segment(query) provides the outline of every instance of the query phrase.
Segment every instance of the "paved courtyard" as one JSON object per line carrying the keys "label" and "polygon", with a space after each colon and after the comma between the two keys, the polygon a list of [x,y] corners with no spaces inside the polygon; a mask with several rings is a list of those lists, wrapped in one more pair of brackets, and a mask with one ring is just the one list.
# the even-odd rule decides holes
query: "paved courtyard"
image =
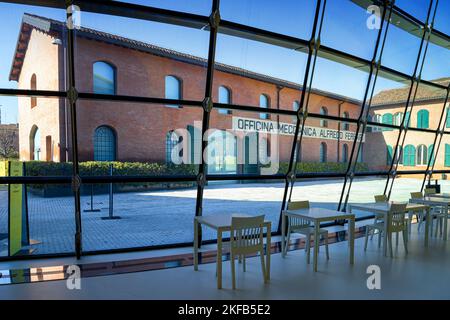
{"label": "paved courtyard", "polygon": [[[119,193],[114,195],[114,215],[122,217],[117,220],[103,220],[108,214],[108,195],[95,195],[94,206],[102,210],[98,212],[82,212],[83,250],[87,251],[124,248],[188,242],[192,241],[193,235],[192,221],[195,209],[196,189],[189,189],[145,192]],[[223,213],[238,213],[265,214],[273,223],[273,230],[277,229],[280,209],[285,183],[210,184],[204,191],[203,215],[211,215]],[[65,197],[45,198],[30,194],[28,195],[30,237],[41,242],[33,246],[34,254],[74,252],[74,204],[73,197]],[[342,180],[317,180],[297,182],[292,195],[293,200],[309,199],[313,206],[336,208],[342,188]],[[354,180],[350,202],[373,202],[373,195],[383,193],[386,179],[373,178]],[[407,201],[411,192],[419,190],[422,182],[416,179],[398,178],[393,189],[392,200]],[[0,234],[8,233],[7,218],[7,190],[0,192]],[[204,228],[203,239],[212,239],[216,235],[211,231]],[[81,201],[83,209],[88,209],[90,197],[83,196]],[[6,240],[1,240],[0,255],[5,255],[7,246]],[[443,191],[450,191],[450,181],[440,181]],[[358,213],[361,217],[365,213]]]}

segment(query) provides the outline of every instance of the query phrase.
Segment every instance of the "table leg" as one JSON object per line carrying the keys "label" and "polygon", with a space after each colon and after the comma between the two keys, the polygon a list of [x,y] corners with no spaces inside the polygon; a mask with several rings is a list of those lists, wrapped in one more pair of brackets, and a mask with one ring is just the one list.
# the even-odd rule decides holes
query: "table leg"
{"label": "table leg", "polygon": [[384,225],[383,249],[384,256],[387,256],[387,250],[388,232],[388,227],[390,223],[390,215],[387,211],[384,216]]}
{"label": "table leg", "polygon": [[428,247],[429,235],[430,219],[430,208],[429,206],[426,210],[425,225],[425,233],[424,238],[425,236],[424,243],[425,247]]}
{"label": "table leg", "polygon": [[197,219],[194,218],[194,249],[193,255],[194,255],[193,259],[194,265],[194,270],[197,271],[198,269],[198,233],[199,223],[198,225]]}
{"label": "table leg", "polygon": [[270,265],[271,247],[271,223],[269,223],[267,227],[266,240],[266,279],[269,280],[270,280]]}
{"label": "table leg", "polygon": [[287,244],[285,243],[286,239],[286,216],[284,212],[282,212],[282,234],[281,238],[282,252],[282,257],[285,257],[285,248]]}
{"label": "table leg", "polygon": [[349,220],[348,229],[349,227],[348,233],[349,231],[350,256],[350,264],[354,264],[354,252],[355,234],[355,219],[353,218]]}
{"label": "table leg", "polygon": [[314,258],[313,256],[314,271],[317,272],[318,257],[319,245],[320,240],[319,235],[320,222],[315,222],[314,231]]}
{"label": "table leg", "polygon": [[447,241],[447,233],[448,211],[448,205],[446,205],[445,208],[444,225],[444,241]]}
{"label": "table leg", "polygon": [[222,230],[219,228],[217,231],[217,288],[220,289],[222,288]]}

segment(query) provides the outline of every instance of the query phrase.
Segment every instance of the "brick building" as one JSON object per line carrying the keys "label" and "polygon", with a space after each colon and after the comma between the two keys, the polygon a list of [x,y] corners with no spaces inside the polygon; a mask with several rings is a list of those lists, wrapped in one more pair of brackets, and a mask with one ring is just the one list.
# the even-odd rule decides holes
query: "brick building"
{"label": "brick building", "polygon": [[[76,29],[75,50],[75,73],[77,90],[84,92],[203,101],[206,75],[206,59],[87,28]],[[78,143],[80,160],[102,160],[167,162],[174,149],[185,145],[182,156],[191,160],[199,158],[198,149],[201,138],[198,133],[201,127],[203,110],[197,107],[86,100],[78,100],[77,107]],[[221,152],[214,151],[207,157],[215,160],[214,165],[207,166],[211,172],[233,173],[249,173],[259,169],[248,159],[253,145],[257,145],[256,154],[260,164],[261,150],[266,149],[268,155],[279,154],[279,161],[288,162],[292,144],[292,125],[296,124],[292,116],[280,116],[224,109],[213,109],[209,127],[219,129],[207,138],[212,143],[222,137]],[[64,26],[62,22],[25,13],[22,22],[9,80],[17,81],[20,89],[65,90],[65,45]],[[30,98],[19,98],[20,156],[22,160],[70,161],[70,147],[67,108],[64,99]],[[292,110],[298,108],[301,88],[298,84],[227,65],[217,63],[215,67],[213,90],[214,102]],[[303,162],[347,162],[354,137],[355,125],[315,119],[308,119],[299,156]],[[314,89],[309,99],[309,112],[352,118],[359,117],[361,101]],[[386,168],[390,154],[389,147],[394,145],[391,131],[381,131],[373,129],[367,131],[359,160],[368,163],[373,168]],[[401,101],[396,101],[398,105],[392,105],[388,94],[382,92],[374,98],[374,118],[401,108]],[[240,131],[246,133],[259,131],[257,142],[243,138],[243,149],[239,149],[235,138],[222,130]],[[271,125],[280,126],[285,133],[273,134],[273,130],[263,130]],[[435,109],[429,104],[432,122],[436,119]],[[188,135],[181,138],[179,129],[186,129]],[[243,158],[244,164],[239,166],[238,154]],[[415,122],[415,114],[410,119]]]}

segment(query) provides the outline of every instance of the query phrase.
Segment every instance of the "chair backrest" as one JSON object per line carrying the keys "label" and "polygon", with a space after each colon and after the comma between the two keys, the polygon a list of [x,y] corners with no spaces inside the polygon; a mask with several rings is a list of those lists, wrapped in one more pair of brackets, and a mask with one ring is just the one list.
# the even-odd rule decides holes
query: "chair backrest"
{"label": "chair backrest", "polygon": [[376,195],[374,196],[375,200],[376,203],[387,202],[388,200],[386,195],[384,194],[380,195]]}
{"label": "chair backrest", "polygon": [[407,204],[405,203],[403,204],[391,204],[390,209],[391,219],[391,223],[390,230],[394,232],[403,230],[406,226],[406,223],[405,216]]}
{"label": "chair backrest", "polygon": [[264,214],[259,216],[249,217],[232,217],[231,230],[230,237],[232,250],[237,253],[251,253],[256,252],[262,249],[263,245],[263,238],[264,232],[263,228],[264,218]]}
{"label": "chair backrest", "polygon": [[423,197],[422,193],[420,192],[411,192],[411,198],[414,199],[418,199]]}
{"label": "chair backrest", "polygon": [[435,188],[425,188],[424,192],[426,196],[427,195],[431,194],[435,194],[437,193]]}
{"label": "chair backrest", "polygon": [[[296,217],[294,217],[290,216],[288,222],[290,227],[292,228],[296,228],[309,227],[311,223],[312,222]],[[288,210],[295,210],[306,209],[310,208],[310,206],[309,201],[294,201],[288,203]]]}

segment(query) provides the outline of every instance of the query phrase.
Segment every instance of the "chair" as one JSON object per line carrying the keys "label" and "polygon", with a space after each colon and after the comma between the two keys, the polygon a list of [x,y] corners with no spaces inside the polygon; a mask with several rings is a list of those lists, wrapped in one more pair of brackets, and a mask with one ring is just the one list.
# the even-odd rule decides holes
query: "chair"
{"label": "chair", "polygon": [[[377,203],[384,203],[388,202],[388,199],[386,195],[384,194],[380,195],[376,195],[374,196],[376,204]],[[376,214],[374,219],[374,223],[382,222],[384,218],[384,215],[382,214]],[[379,233],[379,245],[381,245],[381,233]],[[371,240],[373,239],[374,233],[372,233],[371,236]]]}
{"label": "chair", "polygon": [[[388,231],[387,237],[391,258],[393,255],[392,238],[392,234],[395,233],[397,234],[401,232],[403,235],[403,240],[405,252],[408,253],[407,245],[408,237],[408,230],[407,223],[405,217],[405,213],[407,204],[392,204],[389,211],[390,219],[390,224],[387,229]],[[385,223],[384,221],[379,223],[375,223],[371,225],[366,225],[365,242],[364,251],[366,251],[367,247],[369,231],[375,229],[381,232],[384,230]]]}
{"label": "chair", "polygon": [[[300,218],[289,216],[286,243],[284,248],[285,250],[284,254],[286,254],[288,246],[290,241],[290,237],[292,233],[298,233],[306,236],[306,243],[305,250],[309,257],[310,253],[311,243],[311,238],[314,234],[314,229],[310,221],[305,220]],[[309,208],[309,201],[296,201],[288,203],[288,210],[296,210],[305,209]],[[320,228],[318,233],[325,238],[326,256],[329,260],[328,235],[328,230]],[[314,238],[314,245],[319,245],[319,241]]]}
{"label": "chair", "polygon": [[266,267],[264,257],[264,241],[263,236],[264,230],[263,226],[264,220],[264,215],[252,217],[232,217],[230,236],[230,256],[232,279],[232,288],[236,289],[235,264],[235,256],[244,257],[244,267],[245,265],[245,255],[256,253],[260,253],[262,272],[264,281],[266,284],[267,280]]}
{"label": "chair", "polygon": [[[434,221],[436,218],[436,227],[435,236],[437,236],[438,230],[439,229],[440,229],[440,233],[442,236],[443,220],[446,216],[445,213],[442,207],[432,207],[430,213],[430,225],[431,235],[433,230]],[[421,192],[412,192],[411,195],[411,199],[413,199],[422,198],[423,196]],[[419,231],[424,218],[425,214],[416,214],[417,218],[419,219],[419,223],[418,230]],[[436,193],[434,188],[429,188],[425,189],[425,195],[433,194]],[[411,228],[410,225],[409,228]]]}
{"label": "chair", "polygon": [[[418,221],[418,231],[420,231],[420,228],[422,224],[424,215],[423,213],[419,213],[415,212],[417,213],[411,213],[407,216],[409,217],[408,226],[409,233],[411,233],[411,228],[412,218],[413,214],[415,214]],[[421,192],[411,192],[411,199],[413,200],[422,198],[423,196]],[[425,193],[426,195],[426,192]]]}

